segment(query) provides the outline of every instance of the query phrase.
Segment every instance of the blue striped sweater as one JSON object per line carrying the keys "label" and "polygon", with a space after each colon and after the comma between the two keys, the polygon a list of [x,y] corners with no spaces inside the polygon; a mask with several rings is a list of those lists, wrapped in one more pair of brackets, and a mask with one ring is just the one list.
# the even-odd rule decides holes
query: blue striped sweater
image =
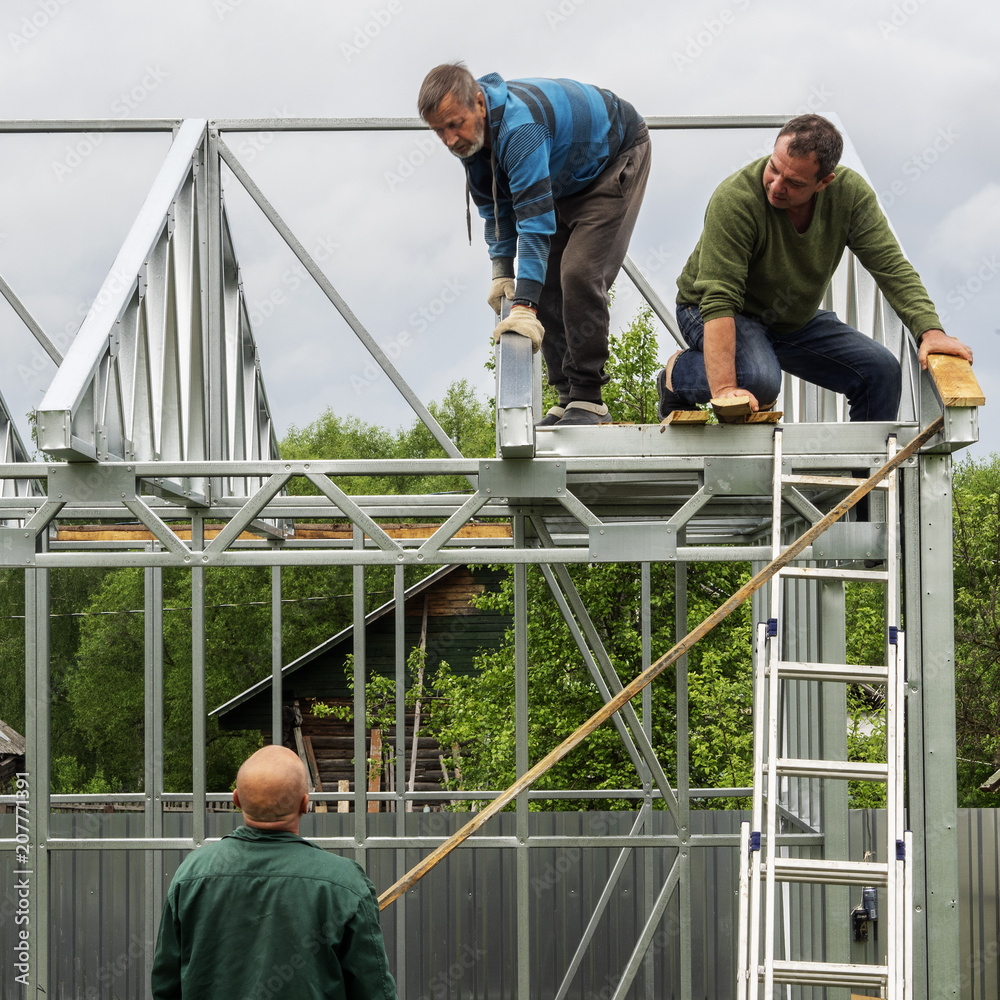
{"label": "blue striped sweater", "polygon": [[471,195],[485,223],[485,236],[496,274],[513,275],[512,258],[518,257],[516,297],[538,303],[545,277],[551,235],[557,230],[553,200],[579,192],[592,182],[619,153],[634,145],[642,119],[631,105],[607,90],[565,79],[526,79],[506,81],[493,72],[478,79],[488,107],[490,133],[496,168],[496,214],[494,208],[493,174],[490,149],[486,148],[464,160]]}

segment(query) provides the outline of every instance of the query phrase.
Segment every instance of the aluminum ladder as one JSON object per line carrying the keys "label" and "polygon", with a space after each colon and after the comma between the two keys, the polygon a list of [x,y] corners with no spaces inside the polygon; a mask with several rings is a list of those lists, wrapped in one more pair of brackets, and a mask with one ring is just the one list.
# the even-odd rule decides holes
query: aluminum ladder
{"label": "aluminum ladder", "polygon": [[[785,566],[771,582],[769,620],[757,626],[754,653],[754,785],[751,823],[741,824],[737,1000],[773,1000],[776,984],[872,989],[893,1000],[912,998],[912,854],[909,834],[903,831],[905,637],[898,627],[899,611],[897,475],[894,471],[878,485],[885,495],[888,550],[883,568]],[[885,584],[887,617],[885,666],[782,660],[780,630],[785,579],[795,578],[880,581]],[[795,777],[886,782],[887,821],[885,842],[875,845],[877,861],[848,861],[791,857],[777,842],[781,797]],[[810,883],[830,886],[875,887],[883,893],[878,925],[886,932],[886,964],[851,964],[776,958],[777,888],[781,883]],[[887,735],[886,763],[860,763],[832,760],[790,758],[784,754],[788,742],[782,727],[782,682],[800,680],[884,686]],[[781,429],[775,429],[774,448],[772,558],[781,553],[781,513],[783,492],[805,486],[860,485],[864,480],[782,474]],[[895,437],[889,439],[887,461],[896,451]]]}

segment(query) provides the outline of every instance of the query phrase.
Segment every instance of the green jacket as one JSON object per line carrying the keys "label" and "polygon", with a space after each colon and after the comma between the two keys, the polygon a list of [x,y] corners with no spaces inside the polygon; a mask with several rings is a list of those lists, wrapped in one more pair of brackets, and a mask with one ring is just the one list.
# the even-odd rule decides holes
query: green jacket
{"label": "green jacket", "polygon": [[869,185],[854,171],[839,165],[833,182],[817,194],[813,218],[806,233],[798,234],[785,212],[770,205],[762,186],[767,156],[739,170],[718,186],[706,210],[703,234],[678,280],[678,304],[697,304],[705,321],[743,314],[759,319],[778,334],[790,334],[803,327],[814,315],[847,246],[871,275],[897,314],[916,337],[929,329],[942,327],[935,308],[916,272],[905,258]]}
{"label": "green jacket", "polygon": [[374,887],[357,863],[329,853],[290,832],[269,832],[242,826],[221,840],[192,853],[182,862],[170,884],[164,906],[151,977],[153,999],[250,1000],[325,998],[332,1000],[396,1000],[396,987],[389,971]]}

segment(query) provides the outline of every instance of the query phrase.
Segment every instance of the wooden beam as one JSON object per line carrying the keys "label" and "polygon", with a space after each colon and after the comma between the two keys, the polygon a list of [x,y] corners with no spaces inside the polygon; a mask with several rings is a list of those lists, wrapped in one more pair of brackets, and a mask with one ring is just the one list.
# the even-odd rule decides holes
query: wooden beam
{"label": "wooden beam", "polygon": [[[58,531],[58,542],[78,541],[133,541],[137,543],[154,539],[153,534],[140,523],[124,525],[85,525],[59,526]],[[306,524],[296,526],[292,537],[300,539],[320,539],[347,540],[353,537],[352,525],[328,524]],[[492,538],[511,539],[511,528],[509,524],[488,523],[463,526],[454,536],[459,539]],[[383,525],[388,536],[398,539],[427,539],[438,529],[440,524],[424,524],[402,525]],[[179,539],[188,541],[192,538],[190,525],[174,524],[169,526]],[[206,541],[215,538],[223,529],[224,525],[210,525],[205,528]],[[239,536],[239,540],[259,540],[260,536],[251,532],[244,532]]]}
{"label": "wooden beam", "polygon": [[967,406],[981,406],[985,404],[985,397],[969,362],[955,356],[931,353],[928,357],[928,372],[933,380],[944,407]]}

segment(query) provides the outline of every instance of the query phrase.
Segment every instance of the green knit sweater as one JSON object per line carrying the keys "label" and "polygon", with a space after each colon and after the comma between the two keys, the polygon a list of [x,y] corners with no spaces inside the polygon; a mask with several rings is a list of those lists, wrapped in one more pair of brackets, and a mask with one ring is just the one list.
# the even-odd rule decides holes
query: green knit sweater
{"label": "green knit sweater", "polygon": [[739,170],[721,183],[708,203],[702,235],[678,280],[678,304],[698,304],[704,321],[744,314],[760,319],[775,332],[785,336],[803,327],[814,315],[847,246],[871,275],[901,320],[918,337],[927,330],[942,327],[935,308],[916,272],[905,258],[868,184],[855,171],[839,166],[834,181],[816,195],[814,215],[806,232],[798,234],[784,210],[774,209],[767,200],[762,183],[767,156]]}

